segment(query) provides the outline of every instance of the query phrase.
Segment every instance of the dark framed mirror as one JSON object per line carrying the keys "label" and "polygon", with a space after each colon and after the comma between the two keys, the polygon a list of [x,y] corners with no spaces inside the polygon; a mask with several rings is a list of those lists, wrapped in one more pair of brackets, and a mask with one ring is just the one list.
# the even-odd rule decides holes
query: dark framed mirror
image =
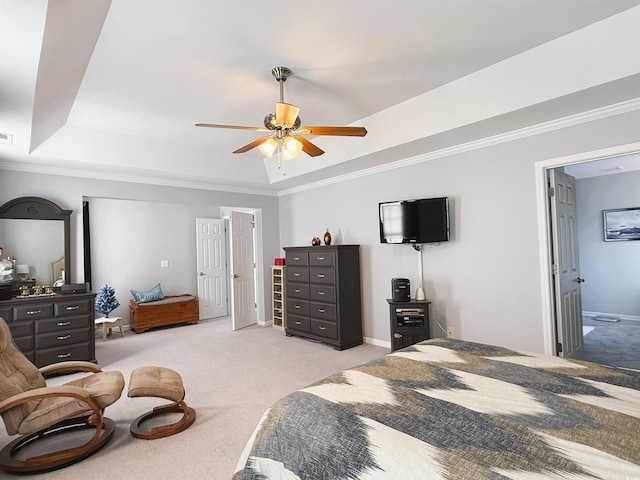
{"label": "dark framed mirror", "polygon": [[63,209],[56,204],[46,199],[37,197],[21,197],[9,201],[0,207],[0,245],[3,249],[2,259],[11,261],[14,267],[12,283],[16,286],[22,284],[48,286],[60,286],[64,283],[71,283],[70,272],[70,218],[72,211]]}

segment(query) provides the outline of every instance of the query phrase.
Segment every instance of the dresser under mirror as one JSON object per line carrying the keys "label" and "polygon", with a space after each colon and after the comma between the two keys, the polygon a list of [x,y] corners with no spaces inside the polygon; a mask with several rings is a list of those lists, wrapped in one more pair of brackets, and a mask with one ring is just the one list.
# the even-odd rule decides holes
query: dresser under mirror
{"label": "dresser under mirror", "polygon": [[35,365],[39,367],[56,362],[82,360],[95,362],[94,293],[62,294],[63,285],[70,282],[70,218],[72,211],[61,208],[56,204],[46,199],[35,197],[21,197],[9,201],[0,206],[0,241],[3,263],[0,279],[0,315],[8,324],[16,344]]}

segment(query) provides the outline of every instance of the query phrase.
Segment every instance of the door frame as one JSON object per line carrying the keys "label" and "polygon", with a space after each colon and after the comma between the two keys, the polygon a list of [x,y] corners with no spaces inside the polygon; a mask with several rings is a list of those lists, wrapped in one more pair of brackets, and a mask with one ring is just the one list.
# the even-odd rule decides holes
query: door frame
{"label": "door frame", "polygon": [[543,336],[544,354],[557,355],[556,346],[555,317],[552,269],[552,255],[549,202],[547,180],[547,170],[568,165],[604,159],[605,158],[640,152],[640,142],[628,144],[540,161],[535,163],[535,174],[539,246]]}

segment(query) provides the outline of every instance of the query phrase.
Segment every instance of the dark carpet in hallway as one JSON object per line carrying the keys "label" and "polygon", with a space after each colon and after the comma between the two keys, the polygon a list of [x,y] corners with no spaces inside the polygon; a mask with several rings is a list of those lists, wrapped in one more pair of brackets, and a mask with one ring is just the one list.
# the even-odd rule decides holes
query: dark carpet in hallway
{"label": "dark carpet in hallway", "polygon": [[590,317],[583,317],[583,326],[595,327],[584,336],[584,360],[612,366],[636,369],[640,370],[640,322],[631,320],[622,320],[615,322],[598,321]]}

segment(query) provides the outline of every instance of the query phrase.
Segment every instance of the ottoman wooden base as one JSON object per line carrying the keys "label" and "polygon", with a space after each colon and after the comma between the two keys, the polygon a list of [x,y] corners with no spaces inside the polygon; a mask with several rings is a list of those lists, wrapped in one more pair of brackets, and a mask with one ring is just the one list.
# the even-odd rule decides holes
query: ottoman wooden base
{"label": "ottoman wooden base", "polygon": [[[196,416],[195,410],[187,406],[184,400],[185,393],[181,377],[178,373],[168,368],[147,366],[135,369],[132,373],[129,385],[128,396],[132,398],[137,397],[151,397],[164,398],[174,403],[156,407],[150,412],[145,413],[132,422],[130,430],[132,436],[143,439],[154,439],[169,436],[181,432],[194,423]],[[182,417],[176,422],[147,429],[143,428],[142,424],[152,418],[172,413],[183,413]]]}

